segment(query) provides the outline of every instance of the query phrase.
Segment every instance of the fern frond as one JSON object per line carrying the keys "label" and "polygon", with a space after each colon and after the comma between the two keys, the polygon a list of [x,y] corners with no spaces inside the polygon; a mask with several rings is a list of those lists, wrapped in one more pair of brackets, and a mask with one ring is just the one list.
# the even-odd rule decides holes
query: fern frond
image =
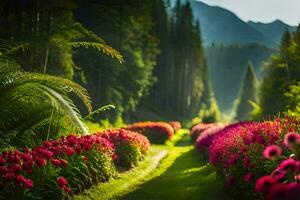
{"label": "fern frond", "polygon": [[48,93],[51,98],[54,98],[59,105],[62,109],[72,120],[76,126],[80,129],[83,134],[88,134],[88,130],[86,126],[84,124],[79,118],[78,113],[75,112],[75,107],[72,107],[73,104],[71,102],[68,98],[64,97],[55,91],[50,88],[46,86],[42,86]]}
{"label": "fern frond", "polygon": [[90,119],[92,119],[92,117],[95,113],[96,114],[107,111],[111,109],[115,109],[116,107],[113,105],[106,105],[102,107],[101,107],[98,109],[92,112],[87,116],[83,119],[85,120]]}
{"label": "fern frond", "polygon": [[106,44],[102,43],[92,42],[70,42],[69,45],[76,48],[82,47],[87,48],[94,48],[100,52],[102,52],[106,54],[107,55],[111,56],[111,57],[116,59],[121,63],[125,62],[124,61],[123,56],[120,54],[121,53],[110,46]]}

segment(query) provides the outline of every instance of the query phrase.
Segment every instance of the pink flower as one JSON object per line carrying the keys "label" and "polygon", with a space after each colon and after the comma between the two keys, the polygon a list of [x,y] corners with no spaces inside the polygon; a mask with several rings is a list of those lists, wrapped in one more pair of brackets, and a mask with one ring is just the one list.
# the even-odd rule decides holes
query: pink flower
{"label": "pink flower", "polygon": [[276,169],[281,170],[296,172],[299,172],[300,170],[300,162],[290,158],[285,160],[278,166],[278,168]]}
{"label": "pink flower", "polygon": [[239,154],[234,154],[232,155],[231,155],[228,161],[228,164],[231,165],[235,165],[237,162],[239,158]]}
{"label": "pink flower", "polygon": [[276,181],[282,181],[285,177],[287,173],[287,172],[283,170],[279,170],[278,169],[274,170],[271,174],[271,175],[274,179],[275,178]]}
{"label": "pink flower", "polygon": [[268,198],[266,199],[270,200],[289,199],[287,198],[289,190],[289,189],[288,185],[282,183],[278,183],[276,184],[275,184],[271,186],[268,194]]}
{"label": "pink flower", "polygon": [[286,134],[284,138],[284,144],[289,148],[290,148],[295,144],[296,144],[300,143],[300,135],[298,133],[294,132],[290,132]]}
{"label": "pink flower", "polygon": [[256,182],[255,188],[257,192],[265,192],[269,190],[271,186],[275,184],[276,182],[276,180],[271,176],[264,176],[260,178],[259,178]]}
{"label": "pink flower", "polygon": [[263,156],[266,158],[271,160],[275,158],[273,157],[276,157],[281,156],[282,152],[282,150],[279,146],[275,145],[269,145],[271,146],[267,146],[263,152]]}
{"label": "pink flower", "polygon": [[63,177],[61,176],[57,178],[57,183],[61,186],[59,187],[63,187],[68,184],[67,180]]}

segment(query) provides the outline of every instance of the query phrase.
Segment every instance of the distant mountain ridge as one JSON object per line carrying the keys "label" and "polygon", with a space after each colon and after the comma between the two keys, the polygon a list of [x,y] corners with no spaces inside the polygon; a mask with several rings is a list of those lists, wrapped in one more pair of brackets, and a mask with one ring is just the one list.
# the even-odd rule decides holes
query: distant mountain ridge
{"label": "distant mountain ridge", "polygon": [[[279,20],[269,23],[251,22],[253,21],[246,22],[240,19],[237,15],[230,11],[224,8],[217,6],[211,6],[200,1],[196,0],[188,0],[191,4],[193,11],[195,19],[199,20],[201,27],[202,36],[205,46],[209,46],[215,44],[219,44],[221,43],[225,45],[238,44],[242,45],[252,43],[257,43],[265,45],[269,47],[273,47],[277,46],[280,42],[282,34],[287,30],[294,31],[296,27],[289,26],[289,25]],[[177,0],[172,0],[170,5],[174,6],[176,1]],[[181,4],[187,2],[187,0],[181,0]]]}
{"label": "distant mountain ridge", "polygon": [[247,24],[264,34],[267,37],[271,38],[272,42],[278,45],[281,40],[283,32],[284,32],[287,30],[291,31],[289,32],[294,32],[296,29],[296,27],[290,26],[280,20],[276,20],[270,23],[265,23],[249,21],[248,20]]}

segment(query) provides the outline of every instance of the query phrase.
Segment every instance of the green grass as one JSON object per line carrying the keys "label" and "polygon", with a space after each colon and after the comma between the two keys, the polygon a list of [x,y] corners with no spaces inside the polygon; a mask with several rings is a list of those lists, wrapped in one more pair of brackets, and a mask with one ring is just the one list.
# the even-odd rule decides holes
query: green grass
{"label": "green grass", "polygon": [[222,185],[216,178],[216,174],[210,165],[205,162],[200,160],[199,156],[190,143],[188,136],[184,136],[176,146],[172,150],[167,158],[165,158],[160,166],[153,175],[152,179],[141,185],[133,191],[119,199],[126,200],[142,200],[140,199],[155,200],[161,199],[184,200],[186,199],[191,200],[203,200],[224,199],[225,195],[222,191]]}
{"label": "green grass", "polygon": [[200,200],[225,199],[221,189],[222,185],[216,178],[216,174],[212,168],[207,162],[201,161],[191,142],[186,130],[180,130],[175,136],[172,141],[167,143],[167,145],[152,145],[150,152],[146,158],[139,165],[139,166],[128,172],[119,174],[117,179],[115,179],[107,183],[102,183],[95,187],[88,190],[82,194],[74,198],[76,199],[99,199],[103,200],[110,199],[133,200],[151,200],[170,199],[174,200],[191,199]]}

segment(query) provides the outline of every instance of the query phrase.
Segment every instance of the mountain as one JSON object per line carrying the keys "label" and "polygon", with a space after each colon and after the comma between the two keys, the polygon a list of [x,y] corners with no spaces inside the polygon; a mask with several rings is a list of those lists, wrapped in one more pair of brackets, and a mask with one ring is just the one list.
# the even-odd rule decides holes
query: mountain
{"label": "mountain", "polygon": [[268,39],[265,35],[242,20],[237,16],[233,13],[223,8],[216,6],[210,6],[202,2],[194,0],[191,3],[195,19],[199,20],[201,27],[202,34],[205,45],[209,45],[213,43],[221,43],[225,45],[232,44],[238,44],[257,43],[264,44],[269,46],[272,45],[272,41]]}
{"label": "mountain", "polygon": [[[209,46],[213,44],[218,44],[222,43],[224,45],[257,43],[265,45],[271,47],[277,46],[280,42],[282,34],[286,30],[294,31],[295,27],[290,26],[279,20],[269,23],[251,22],[253,21],[246,22],[240,19],[237,15],[230,11],[224,8],[217,6],[211,6],[200,1],[196,0],[189,0],[191,4],[193,11],[195,19],[199,21],[201,26],[202,37],[205,45]],[[176,0],[168,1],[170,6],[174,8]],[[182,4],[187,2],[188,0],[180,0]]]}
{"label": "mountain", "polygon": [[289,32],[294,32],[296,29],[296,27],[293,27],[286,24],[280,20],[276,20],[270,23],[266,23],[256,22],[250,21],[246,23],[263,34],[271,39],[273,43],[278,45],[280,42],[283,32],[285,32],[287,30],[291,31]]}

